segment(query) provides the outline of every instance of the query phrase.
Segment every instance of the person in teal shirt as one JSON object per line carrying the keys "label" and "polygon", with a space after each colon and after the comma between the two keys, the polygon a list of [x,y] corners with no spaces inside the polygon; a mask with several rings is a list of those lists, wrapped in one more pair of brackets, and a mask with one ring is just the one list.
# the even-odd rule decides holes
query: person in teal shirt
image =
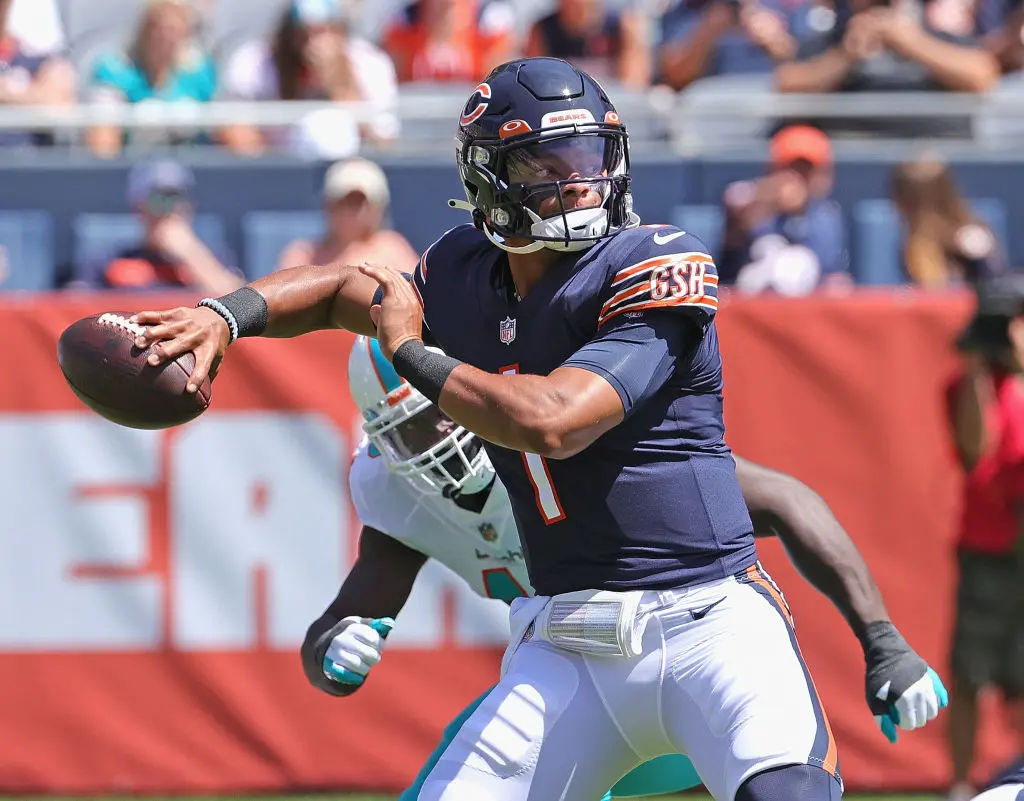
{"label": "person in teal shirt", "polygon": [[[127,51],[102,53],[93,66],[91,80],[93,101],[117,103],[170,102],[207,102],[213,99],[217,88],[217,75],[213,60],[192,38],[192,10],[183,0],[148,0],[134,40]],[[125,139],[120,130],[112,127],[92,128],[88,136],[90,146],[96,155],[107,156],[117,155]],[[180,142],[183,137],[172,134],[172,139]]]}

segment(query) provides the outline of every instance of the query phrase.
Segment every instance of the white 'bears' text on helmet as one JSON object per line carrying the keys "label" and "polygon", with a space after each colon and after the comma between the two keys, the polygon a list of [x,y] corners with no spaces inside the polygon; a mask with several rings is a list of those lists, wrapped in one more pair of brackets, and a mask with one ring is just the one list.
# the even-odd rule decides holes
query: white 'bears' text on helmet
{"label": "white 'bears' text on helmet", "polygon": [[[451,206],[471,210],[474,223],[496,245],[510,252],[527,253],[544,247],[561,251],[583,251],[605,237],[639,224],[639,217],[632,211],[627,130],[610,99],[596,80],[564,60],[541,57],[518,59],[495,67],[473,91],[462,112],[456,134],[458,166],[467,201],[448,201]],[[567,195],[590,195],[590,202],[566,208]],[[513,238],[527,243],[513,246],[507,240]]]}
{"label": "white 'bears' text on helmet", "polygon": [[383,458],[392,472],[405,478],[421,492],[440,493],[449,496],[458,493],[469,495],[484,490],[494,480],[494,471],[479,438],[446,416],[420,392],[399,376],[382,352],[376,339],[360,336],[354,344],[349,359],[348,376],[351,395],[364,420],[363,427],[371,446]]}

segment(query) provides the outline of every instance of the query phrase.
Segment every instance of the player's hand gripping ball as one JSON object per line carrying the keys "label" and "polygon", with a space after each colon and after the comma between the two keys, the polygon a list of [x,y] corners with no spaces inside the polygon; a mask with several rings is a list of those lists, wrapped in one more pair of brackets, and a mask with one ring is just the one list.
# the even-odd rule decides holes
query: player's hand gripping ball
{"label": "player's hand gripping ball", "polygon": [[409,340],[422,340],[422,305],[411,282],[403,274],[391,267],[384,265],[365,263],[359,267],[360,272],[377,281],[382,290],[381,304],[371,306],[370,313],[371,319],[377,329],[377,339],[385,356],[390,360],[400,345]]}
{"label": "player's hand gripping ball", "polygon": [[131,313],[104,313],[81,319],[65,329],[58,342],[58,361],[63,374],[71,388],[83,403],[106,419],[123,426],[139,429],[161,429],[183,424],[199,416],[209,405],[212,394],[211,380],[205,376],[193,392],[186,391],[196,367],[196,357],[190,351],[153,365],[154,348],[147,343],[141,348],[138,344],[146,332],[145,327],[131,320]]}

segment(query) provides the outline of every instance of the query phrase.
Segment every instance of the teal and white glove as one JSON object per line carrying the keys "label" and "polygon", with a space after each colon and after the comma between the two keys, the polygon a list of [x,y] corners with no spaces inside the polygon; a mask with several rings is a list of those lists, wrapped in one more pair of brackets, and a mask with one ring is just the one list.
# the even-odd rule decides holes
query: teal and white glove
{"label": "teal and white glove", "polygon": [[937,673],[909,646],[891,622],[883,621],[870,624],[862,640],[867,667],[866,680],[867,701],[882,732],[892,744],[898,740],[897,727],[907,730],[919,728],[936,718],[940,710],[948,705],[948,693]]}
{"label": "teal and white glove", "polygon": [[353,691],[362,685],[370,669],[380,661],[385,640],[396,623],[392,618],[384,618],[374,619],[349,616],[339,622],[337,633],[331,639],[322,662],[323,674],[333,682],[343,685]]}

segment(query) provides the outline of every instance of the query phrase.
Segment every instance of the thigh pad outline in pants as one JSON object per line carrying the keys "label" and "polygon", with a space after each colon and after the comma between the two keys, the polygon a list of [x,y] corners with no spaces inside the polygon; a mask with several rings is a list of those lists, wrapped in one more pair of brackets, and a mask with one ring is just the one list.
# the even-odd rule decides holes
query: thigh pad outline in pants
{"label": "thigh pad outline in pants", "polygon": [[426,779],[417,801],[596,801],[639,760],[607,715],[582,656],[558,649],[543,641],[531,640],[519,646],[504,677],[468,719]]}
{"label": "thigh pad outline in pants", "polygon": [[[835,740],[794,638],[788,608],[776,586],[757,568],[749,576],[717,583],[702,592],[689,593],[678,607],[657,617],[665,635],[669,674],[664,684],[663,717],[676,750],[688,754],[716,801],[733,801],[737,789],[750,777],[770,768],[790,764],[809,764],[821,767],[841,783]],[[701,620],[694,620],[688,610],[705,606],[719,601]]]}

